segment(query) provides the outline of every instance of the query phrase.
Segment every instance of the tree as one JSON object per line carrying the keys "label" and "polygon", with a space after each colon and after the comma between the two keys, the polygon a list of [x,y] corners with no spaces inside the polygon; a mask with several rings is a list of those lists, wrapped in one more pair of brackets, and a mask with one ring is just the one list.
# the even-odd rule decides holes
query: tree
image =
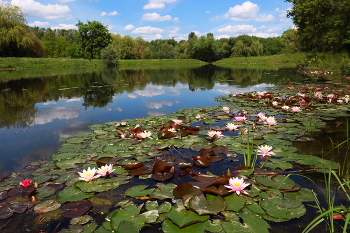
{"label": "tree", "polygon": [[300,42],[299,37],[296,30],[294,29],[289,29],[283,32],[281,37],[286,46],[285,51],[287,53],[292,53],[300,51]]}
{"label": "tree", "polygon": [[288,13],[288,17],[291,17],[297,28],[298,35],[300,38],[303,49],[307,51],[338,51],[344,48],[349,49],[350,43],[350,4],[349,0],[311,0],[305,1],[287,0],[285,1],[293,3],[293,7]]}
{"label": "tree", "polygon": [[20,7],[13,5],[10,3],[0,3],[0,56],[12,56],[16,57],[21,56],[42,56],[44,49],[40,41],[37,37],[34,32],[28,30],[28,28],[26,25],[26,20],[22,11]]}
{"label": "tree", "polygon": [[114,48],[112,44],[109,44],[107,47],[101,50],[101,54],[100,56],[103,63],[104,64],[110,67],[113,67],[117,65],[118,59],[117,53]]}
{"label": "tree", "polygon": [[160,59],[175,59],[176,57],[176,51],[173,46],[173,45],[166,43],[168,42],[163,42],[160,46],[158,54]]}
{"label": "tree", "polygon": [[81,47],[84,53],[86,53],[89,58],[91,59],[98,58],[103,48],[107,47],[107,45],[111,43],[111,35],[108,30],[107,26],[106,26],[101,23],[97,21],[89,21],[85,24],[79,21],[76,25],[78,26],[79,40],[81,44]]}
{"label": "tree", "polygon": [[258,40],[254,40],[251,45],[250,48],[250,56],[259,56],[263,55],[264,51],[264,48],[262,43]]}
{"label": "tree", "polygon": [[218,55],[218,48],[216,42],[212,33],[208,33],[207,36],[202,36],[198,39],[196,40],[192,49],[192,58],[193,58],[207,62],[211,63],[212,62],[221,59]]}
{"label": "tree", "polygon": [[238,40],[235,44],[232,49],[232,52],[231,57],[244,57],[248,56],[248,47],[244,44],[243,40]]}

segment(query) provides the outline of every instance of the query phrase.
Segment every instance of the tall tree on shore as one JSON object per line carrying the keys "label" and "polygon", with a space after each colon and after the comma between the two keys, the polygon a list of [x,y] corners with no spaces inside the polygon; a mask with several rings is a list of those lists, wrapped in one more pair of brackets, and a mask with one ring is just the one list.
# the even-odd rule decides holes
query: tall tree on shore
{"label": "tall tree on shore", "polygon": [[13,5],[10,3],[0,3],[0,56],[11,56],[15,57],[20,56],[42,56],[43,52],[43,47],[40,41],[37,37],[34,32],[30,32],[26,24],[26,20],[22,11],[20,7]]}
{"label": "tall tree on shore", "polygon": [[292,3],[293,5],[292,9],[288,12],[288,16],[292,18],[295,25],[296,25],[298,34],[300,38],[304,50],[309,51],[338,51],[344,48],[350,49],[350,0],[310,0],[306,1],[290,0],[285,1]]}
{"label": "tall tree on shore", "polygon": [[76,25],[78,27],[79,39],[83,51],[87,56],[89,59],[99,58],[102,49],[106,47],[111,43],[111,39],[112,39],[111,35],[108,30],[107,26],[106,26],[101,23],[97,21],[87,21],[86,25],[85,23],[79,21]]}

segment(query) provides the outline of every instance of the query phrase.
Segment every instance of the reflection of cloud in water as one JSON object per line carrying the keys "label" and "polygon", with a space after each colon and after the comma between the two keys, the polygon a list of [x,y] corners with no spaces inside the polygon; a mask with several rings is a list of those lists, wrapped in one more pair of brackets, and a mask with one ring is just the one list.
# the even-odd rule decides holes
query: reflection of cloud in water
{"label": "reflection of cloud in water", "polygon": [[107,107],[106,106],[107,111],[109,111],[116,110],[121,112],[123,109],[124,108],[118,107],[113,107],[115,108]]}
{"label": "reflection of cloud in water", "polygon": [[40,108],[37,113],[35,119],[35,124],[45,124],[51,122],[55,119],[61,119],[59,120],[66,119],[70,119],[75,118],[79,116],[79,108],[78,106],[73,108],[71,107],[58,107],[44,108]]}
{"label": "reflection of cloud in water", "polygon": [[166,92],[163,90],[154,89],[152,90],[139,90],[135,91],[136,94],[142,96],[147,97],[151,97],[164,94]]}
{"label": "reflection of cloud in water", "polygon": [[68,127],[64,129],[59,131],[55,131],[54,134],[58,134],[59,136],[59,138],[66,138],[71,137],[75,134],[79,132],[85,131],[89,131],[90,130],[89,127],[91,124],[91,122],[88,122],[76,121],[73,120],[69,122]]}
{"label": "reflection of cloud in water", "polygon": [[44,103],[41,103],[44,105],[48,105],[55,104],[58,102],[54,101],[48,101]]}
{"label": "reflection of cloud in water", "polygon": [[[164,105],[171,106],[173,105],[173,101],[151,101],[146,104],[147,108],[155,109],[159,109],[160,108]],[[177,102],[179,101],[175,101],[175,103]]]}
{"label": "reflection of cloud in water", "polygon": [[129,96],[127,97],[134,99],[138,97],[136,94],[132,93],[131,93],[127,95]]}
{"label": "reflection of cloud in water", "polygon": [[267,84],[260,84],[258,85],[250,86],[243,88],[242,88],[235,86],[228,86],[214,89],[217,91],[220,92],[227,94],[225,93],[237,94],[247,92],[259,91],[263,91],[263,90],[268,87],[272,87],[275,85]]}
{"label": "reflection of cloud in water", "polygon": [[150,116],[163,116],[168,114],[164,111],[147,111],[147,114]]}
{"label": "reflection of cloud in water", "polygon": [[81,98],[73,98],[69,99],[60,99],[66,102],[71,102],[80,101],[83,99]]}

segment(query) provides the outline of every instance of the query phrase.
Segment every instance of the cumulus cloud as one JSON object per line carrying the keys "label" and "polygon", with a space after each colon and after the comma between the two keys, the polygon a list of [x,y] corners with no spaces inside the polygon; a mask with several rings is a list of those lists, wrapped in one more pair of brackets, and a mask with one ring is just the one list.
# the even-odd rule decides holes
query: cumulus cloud
{"label": "cumulus cloud", "polygon": [[153,9],[163,9],[165,7],[165,3],[170,3],[178,1],[176,0],[149,0],[147,4],[142,8],[146,10]]}
{"label": "cumulus cloud", "polygon": [[77,26],[76,26],[72,24],[60,24],[57,26],[52,26],[51,29],[67,29],[65,30],[73,29],[77,29]]}
{"label": "cumulus cloud", "polygon": [[31,27],[48,28],[50,25],[50,23],[48,22],[34,21],[33,23],[29,23],[27,24]]}
{"label": "cumulus cloud", "polygon": [[136,27],[133,25],[130,24],[126,26],[123,28],[126,30],[134,30]]}
{"label": "cumulus cloud", "polygon": [[159,34],[164,32],[164,30],[159,28],[155,28],[150,26],[146,26],[144,27],[140,27],[135,29],[130,33],[133,34]]}
{"label": "cumulus cloud", "polygon": [[180,29],[179,27],[169,26],[171,27],[167,27],[162,30],[166,33],[170,33],[173,34],[177,33]]}
{"label": "cumulus cloud", "polygon": [[225,27],[217,30],[218,32],[227,33],[235,34],[240,33],[244,34],[256,32],[257,28],[252,25],[229,25]]}
{"label": "cumulus cloud", "polygon": [[154,109],[158,109],[163,107],[163,105],[170,106],[174,105],[173,104],[173,102],[171,101],[151,101],[147,103],[146,106],[148,108]]}
{"label": "cumulus cloud", "polygon": [[169,15],[161,16],[157,13],[147,13],[143,15],[142,19],[148,21],[165,21],[172,20],[172,17]]}
{"label": "cumulus cloud", "polygon": [[274,20],[274,16],[273,15],[269,15],[257,14],[260,10],[259,6],[249,1],[245,1],[242,5],[237,5],[233,7],[230,7],[228,12],[224,15],[224,18],[229,19],[233,21],[253,21],[251,20],[265,22]]}
{"label": "cumulus cloud", "polygon": [[38,18],[48,19],[49,20],[63,18],[70,18],[71,16],[71,11],[69,7],[65,5],[53,4],[44,5],[39,2],[37,2],[33,0],[12,0],[11,3],[15,5],[20,6],[25,14],[29,17]]}
{"label": "cumulus cloud", "polygon": [[109,13],[103,12],[99,15],[103,17],[105,16],[109,16],[118,15],[118,12],[116,11],[114,11]]}
{"label": "cumulus cloud", "polygon": [[277,26],[277,27],[270,28],[265,30],[265,32],[270,33],[280,31],[283,29],[281,28]]}

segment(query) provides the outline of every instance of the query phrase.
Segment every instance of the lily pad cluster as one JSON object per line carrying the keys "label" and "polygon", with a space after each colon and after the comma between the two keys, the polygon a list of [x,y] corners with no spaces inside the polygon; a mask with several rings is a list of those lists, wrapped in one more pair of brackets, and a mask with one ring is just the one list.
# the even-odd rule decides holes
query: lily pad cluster
{"label": "lily pad cluster", "polygon": [[[320,130],[325,120],[333,120],[335,115],[340,116],[347,115],[348,102],[346,91],[324,86],[297,85],[276,88],[268,91],[226,95],[217,98],[221,105],[208,107],[180,109],[171,115],[113,121],[90,126],[91,131],[78,133],[73,137],[64,139],[64,143],[56,154],[51,156],[51,161],[41,161],[27,166],[27,172],[22,174],[0,174],[0,219],[6,219],[30,211],[35,214],[55,213],[54,219],[71,219],[68,227],[60,232],[139,232],[141,228],[161,226],[162,232],[269,232],[269,221],[282,222],[301,217],[306,211],[303,203],[313,201],[314,197],[311,190],[302,187],[291,179],[288,174],[302,169],[323,172],[338,168],[339,164],[315,156],[299,154],[296,147],[291,146],[293,142],[314,140],[308,134]],[[93,171],[107,165],[113,166],[113,172],[92,180],[79,178],[83,171]],[[241,178],[248,184],[242,193],[231,192],[227,187],[231,178]],[[264,113],[268,117],[273,117],[274,124],[269,124],[259,118],[259,113]],[[265,156],[258,153],[258,148],[267,148],[274,151]],[[30,187],[23,187],[18,184],[24,179],[32,180]],[[248,163],[243,158],[247,153],[254,162]]]}

